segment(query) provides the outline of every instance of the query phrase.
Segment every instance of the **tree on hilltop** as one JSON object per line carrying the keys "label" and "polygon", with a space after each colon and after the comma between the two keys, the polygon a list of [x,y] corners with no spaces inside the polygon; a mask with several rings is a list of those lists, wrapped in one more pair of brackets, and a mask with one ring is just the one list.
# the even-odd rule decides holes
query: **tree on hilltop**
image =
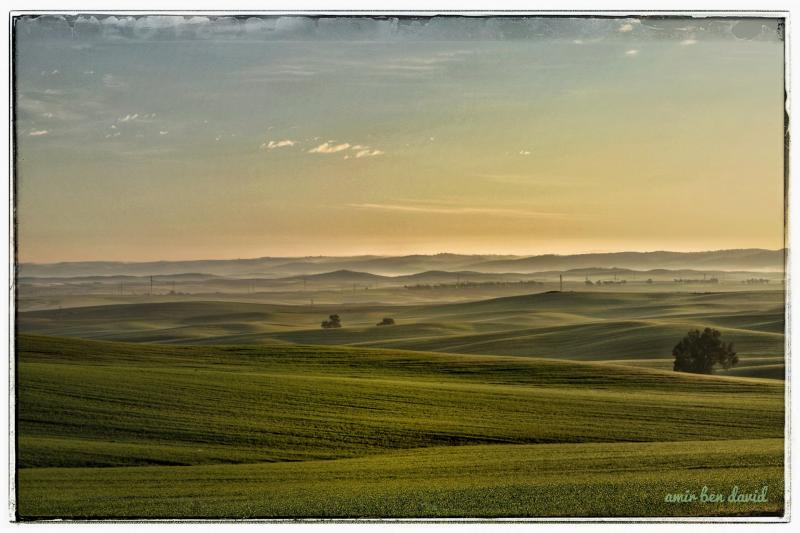
{"label": "tree on hilltop", "polygon": [[702,333],[698,330],[691,330],[673,349],[672,354],[675,358],[673,370],[677,371],[704,374],[711,374],[715,365],[719,365],[724,369],[728,369],[737,364],[738,359],[732,342],[724,343],[721,338],[721,334],[717,329],[705,328]]}
{"label": "tree on hilltop", "polygon": [[342,327],[339,315],[337,314],[333,314],[329,316],[329,320],[322,321],[321,326],[323,328],[338,328]]}

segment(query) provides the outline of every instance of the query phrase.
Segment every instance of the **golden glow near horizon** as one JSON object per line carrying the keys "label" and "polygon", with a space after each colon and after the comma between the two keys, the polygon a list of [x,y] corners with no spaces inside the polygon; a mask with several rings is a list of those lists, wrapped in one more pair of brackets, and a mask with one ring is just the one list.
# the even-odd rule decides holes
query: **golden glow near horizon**
{"label": "golden glow near horizon", "polygon": [[269,18],[243,21],[145,17],[138,19],[22,19],[16,25],[17,200],[19,260],[23,261],[188,259],[284,256],[460,252],[529,254],[662,249],[783,248],[783,47],[774,20],[522,19],[436,19],[427,23],[404,20]]}

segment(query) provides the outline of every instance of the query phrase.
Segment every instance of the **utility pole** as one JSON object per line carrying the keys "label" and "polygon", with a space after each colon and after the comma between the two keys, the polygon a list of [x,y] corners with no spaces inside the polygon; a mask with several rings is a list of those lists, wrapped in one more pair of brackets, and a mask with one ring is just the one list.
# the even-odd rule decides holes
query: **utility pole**
{"label": "utility pole", "polygon": [[149,277],[150,283],[149,296],[152,296],[153,284],[153,276],[151,276]]}
{"label": "utility pole", "polygon": [[560,292],[563,292],[563,276],[564,275],[560,274],[559,275]]}

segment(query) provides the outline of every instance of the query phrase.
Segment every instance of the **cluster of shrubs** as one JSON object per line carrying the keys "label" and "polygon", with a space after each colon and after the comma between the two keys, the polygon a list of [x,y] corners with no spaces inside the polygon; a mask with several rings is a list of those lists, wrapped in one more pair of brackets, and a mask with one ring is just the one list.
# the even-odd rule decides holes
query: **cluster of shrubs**
{"label": "cluster of shrubs", "polygon": [[330,315],[328,320],[322,320],[321,327],[326,329],[331,328],[341,328],[341,322],[340,318],[338,314]]}
{"label": "cluster of shrubs", "polygon": [[451,283],[403,285],[405,289],[436,289],[459,288],[503,287],[526,285],[543,285],[543,282],[531,280],[522,280],[518,281],[505,281],[465,282]]}
{"label": "cluster of shrubs", "polygon": [[[342,328],[341,320],[338,314],[333,314],[329,316],[328,320],[323,320],[321,323],[321,327],[325,329],[336,328]],[[386,316],[383,320],[375,325],[379,326],[394,325],[395,323],[394,319]]]}

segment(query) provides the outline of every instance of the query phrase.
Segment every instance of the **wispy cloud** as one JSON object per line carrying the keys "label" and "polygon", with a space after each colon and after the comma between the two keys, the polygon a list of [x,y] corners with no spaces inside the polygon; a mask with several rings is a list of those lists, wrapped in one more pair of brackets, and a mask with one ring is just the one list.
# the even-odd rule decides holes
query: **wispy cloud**
{"label": "wispy cloud", "polygon": [[148,121],[153,119],[157,116],[156,113],[148,113],[142,114],[136,113],[132,113],[118,118],[116,122],[122,123],[136,121]]}
{"label": "wispy cloud", "polygon": [[260,145],[260,149],[267,149],[271,150],[279,148],[287,147],[291,147],[296,145],[296,141],[288,139],[284,140],[279,140],[277,141],[271,140]]}
{"label": "wispy cloud", "polygon": [[697,43],[698,42],[696,39],[690,38],[688,39],[686,39],[680,42],[680,44],[684,46],[693,45]]}
{"label": "wispy cloud", "polygon": [[312,153],[331,154],[344,151],[352,146],[348,143],[333,144],[335,141],[329,141],[309,150],[308,153]]}
{"label": "wispy cloud", "polygon": [[289,82],[306,80],[314,77],[321,73],[327,72],[331,70],[332,66],[303,64],[271,64],[269,65],[258,65],[246,68],[238,72],[237,77],[244,82],[254,82],[259,83],[275,81]]}
{"label": "wispy cloud", "polygon": [[[54,34],[51,38],[73,49],[89,48],[94,42],[147,41],[203,41],[214,40],[256,42],[320,42],[341,41],[345,35],[353,42],[368,42],[385,37],[399,43],[437,43],[472,40],[507,41],[518,39],[545,40],[551,37],[554,22],[535,17],[522,17],[513,23],[513,31],[509,31],[510,24],[500,23],[481,17],[463,17],[457,20],[443,17],[425,23],[399,24],[393,16],[382,20],[362,19],[356,23],[349,16],[315,20],[305,16],[278,16],[237,18],[228,16],[119,15],[103,16],[81,15],[77,17],[51,15],[46,17],[29,18],[20,24],[23,34],[32,32],[37,35],[48,29]],[[651,19],[643,26],[639,18],[632,16],[620,19],[570,18],[558,21],[558,30],[565,38],[588,40],[607,37],[611,33],[635,31],[648,37],[697,23]],[[737,39],[730,29],[740,21],[704,19],[700,30],[723,38]],[[441,58],[458,56],[459,50],[441,52]],[[777,39],[773,32],[765,32],[764,38]],[[330,47],[332,57],[337,47]]]}
{"label": "wispy cloud", "polygon": [[638,55],[639,51],[640,50],[634,49],[630,49],[626,51],[625,50],[625,55],[631,57]]}
{"label": "wispy cloud", "polygon": [[66,97],[59,97],[47,91],[32,91],[18,91],[17,96],[17,108],[21,112],[20,120],[37,117],[43,117],[49,120],[68,121],[86,123],[94,119],[95,104],[87,100],[75,102]]}
{"label": "wispy cloud", "polygon": [[393,53],[372,57],[355,57],[334,51],[323,59],[311,57],[299,57],[283,59],[273,62],[248,66],[236,72],[237,79],[244,83],[264,83],[277,82],[300,83],[314,79],[341,75],[346,72],[359,79],[365,77],[373,81],[413,80],[424,79],[449,67],[466,61],[470,55],[474,55],[475,51],[456,49],[415,56],[401,53]]}
{"label": "wispy cloud", "polygon": [[359,151],[355,154],[355,158],[373,157],[385,154],[383,151],[374,149],[375,150],[365,149]]}
{"label": "wispy cloud", "polygon": [[414,57],[398,57],[383,63],[363,65],[364,67],[377,73],[397,78],[417,78],[439,73],[452,65],[463,63],[474,52],[467,50],[453,50],[449,51],[443,51],[430,55]]}
{"label": "wispy cloud", "polygon": [[352,144],[348,142],[337,143],[334,141],[330,140],[309,150],[308,153],[335,154],[337,153],[348,152],[343,154],[343,159],[359,159],[384,155],[384,151],[366,145],[358,144]]}
{"label": "wispy cloud", "polygon": [[637,18],[630,18],[620,22],[622,23],[617,27],[617,32],[622,33],[629,33],[633,31],[637,26],[641,25],[642,21]]}
{"label": "wispy cloud", "polygon": [[159,133],[159,135],[164,136],[162,135],[166,135],[170,132],[164,130],[160,130]]}
{"label": "wispy cloud", "polygon": [[380,203],[356,203],[347,205],[352,208],[404,212],[449,215],[481,215],[511,217],[533,218],[560,217],[565,216],[561,213],[533,211],[518,209],[466,206],[449,206],[433,204],[402,204]]}
{"label": "wispy cloud", "polygon": [[404,71],[414,73],[427,73],[433,71],[438,70],[437,66],[433,64],[419,64],[397,63],[386,64],[377,65],[373,68],[380,70],[397,71]]}
{"label": "wispy cloud", "polygon": [[518,155],[527,156],[531,154],[531,152],[527,150],[520,150]]}
{"label": "wispy cloud", "polygon": [[50,130],[32,130],[27,134],[30,136],[43,136],[48,134]]}
{"label": "wispy cloud", "polygon": [[102,78],[103,85],[109,88],[121,88],[126,87],[127,84],[111,74],[105,74]]}

